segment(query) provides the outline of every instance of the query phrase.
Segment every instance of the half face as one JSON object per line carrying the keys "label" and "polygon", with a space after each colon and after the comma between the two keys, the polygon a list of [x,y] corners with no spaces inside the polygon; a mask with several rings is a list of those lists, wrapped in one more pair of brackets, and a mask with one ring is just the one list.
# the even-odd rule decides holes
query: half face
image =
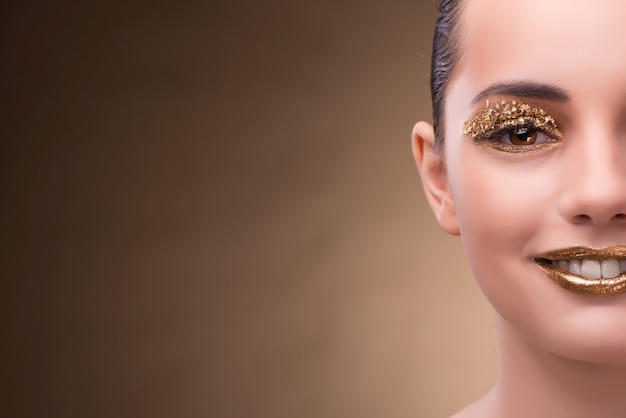
{"label": "half face", "polygon": [[448,184],[460,233],[474,275],[500,316],[527,340],[547,350],[574,359],[602,362],[626,362],[626,235],[626,23],[626,2],[619,0],[498,0],[467,0],[462,17],[462,58],[446,95],[445,124],[445,156]]}

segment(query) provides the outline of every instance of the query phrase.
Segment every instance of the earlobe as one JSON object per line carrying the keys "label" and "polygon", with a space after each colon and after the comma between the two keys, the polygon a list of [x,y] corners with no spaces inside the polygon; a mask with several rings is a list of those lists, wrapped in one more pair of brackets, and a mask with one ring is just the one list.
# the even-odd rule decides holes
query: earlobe
{"label": "earlobe", "polygon": [[421,121],[416,124],[413,130],[412,137],[412,146],[414,158],[421,178],[423,187],[428,201],[441,227],[447,232],[453,235],[460,235],[460,233],[454,200],[450,190],[443,152],[437,152],[435,148],[435,139],[434,130],[431,124]]}

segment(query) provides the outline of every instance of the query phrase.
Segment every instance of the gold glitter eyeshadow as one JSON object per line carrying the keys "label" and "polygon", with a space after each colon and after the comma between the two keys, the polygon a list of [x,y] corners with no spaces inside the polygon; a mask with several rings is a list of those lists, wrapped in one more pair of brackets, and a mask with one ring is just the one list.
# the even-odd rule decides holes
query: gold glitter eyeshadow
{"label": "gold glitter eyeshadow", "polygon": [[560,138],[561,134],[558,129],[554,118],[547,114],[545,110],[530,105],[522,102],[514,100],[510,101],[502,100],[493,105],[487,100],[486,105],[481,113],[465,122],[464,127],[464,134],[477,139],[491,138],[495,133],[500,133],[517,128],[527,127],[534,130],[542,131],[556,138]]}

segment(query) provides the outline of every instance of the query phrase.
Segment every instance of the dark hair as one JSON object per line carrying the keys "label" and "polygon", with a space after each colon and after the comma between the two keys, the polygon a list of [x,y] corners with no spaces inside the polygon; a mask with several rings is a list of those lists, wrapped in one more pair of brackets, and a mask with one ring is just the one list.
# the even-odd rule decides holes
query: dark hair
{"label": "dark hair", "polygon": [[433,113],[433,123],[435,135],[435,150],[440,151],[443,145],[445,135],[444,130],[443,114],[445,102],[445,93],[454,69],[460,58],[460,36],[459,19],[462,0],[441,0],[439,7],[439,13],[434,33],[431,68],[431,90]]}

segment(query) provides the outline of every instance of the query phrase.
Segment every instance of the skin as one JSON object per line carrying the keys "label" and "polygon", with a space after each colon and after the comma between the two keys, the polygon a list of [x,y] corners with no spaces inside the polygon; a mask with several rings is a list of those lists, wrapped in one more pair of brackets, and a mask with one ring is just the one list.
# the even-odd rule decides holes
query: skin
{"label": "skin", "polygon": [[[499,378],[488,394],[458,413],[455,417],[606,417],[626,417],[626,294],[604,297],[579,295],[561,288],[543,274],[530,257],[551,250],[578,245],[595,248],[626,244],[626,40],[626,3],[622,0],[468,0],[463,10],[463,56],[449,85],[444,112],[446,137],[443,154],[435,152],[432,126],[420,121],[413,130],[413,151],[428,200],[443,230],[461,237],[473,274],[496,311],[499,340]],[[554,85],[570,96],[565,102],[524,98],[525,102],[543,108],[556,119],[563,139],[553,146],[529,153],[511,154],[480,143],[463,134],[463,123],[480,112],[485,101],[472,104],[473,98],[490,85],[513,80]],[[490,96],[493,100],[516,97]]]}

